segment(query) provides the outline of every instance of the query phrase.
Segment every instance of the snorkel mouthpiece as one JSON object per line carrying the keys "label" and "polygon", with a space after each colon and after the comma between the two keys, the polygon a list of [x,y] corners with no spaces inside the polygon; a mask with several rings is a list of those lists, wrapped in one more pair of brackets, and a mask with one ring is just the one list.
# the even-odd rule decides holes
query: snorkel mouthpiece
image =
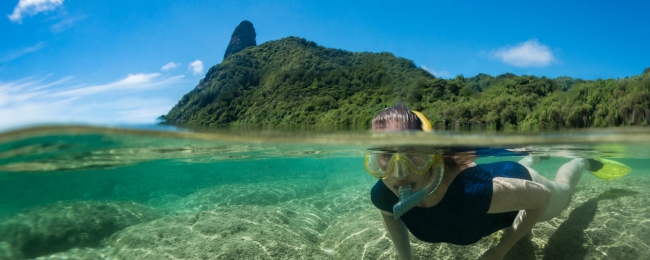
{"label": "snorkel mouthpiece", "polygon": [[426,189],[422,189],[414,193],[413,193],[411,189],[411,185],[407,184],[398,186],[399,200],[393,207],[394,218],[397,219],[399,218],[409,210],[413,208],[422,202],[428,197],[428,193]]}
{"label": "snorkel mouthpiece", "polygon": [[444,173],[444,167],[440,166],[439,173],[436,177],[432,176],[428,182],[425,187],[415,192],[412,191],[412,186],[408,184],[399,185],[398,188],[399,200],[393,207],[393,214],[395,219],[398,219],[408,211],[424,201],[436,190],[442,181],[442,177]]}

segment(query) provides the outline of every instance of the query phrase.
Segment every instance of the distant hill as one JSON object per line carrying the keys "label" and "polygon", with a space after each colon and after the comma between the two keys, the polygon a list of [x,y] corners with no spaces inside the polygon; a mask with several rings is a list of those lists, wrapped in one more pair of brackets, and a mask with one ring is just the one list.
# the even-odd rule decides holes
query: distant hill
{"label": "distant hill", "polygon": [[194,90],[184,96],[179,102],[166,116],[167,122],[178,125],[213,126],[232,124],[244,126],[291,126],[310,125],[349,128],[366,128],[369,122],[376,112],[388,106],[392,106],[400,96],[416,87],[418,81],[434,80],[433,76],[424,70],[416,67],[412,61],[396,57],[389,53],[354,53],[346,51],[321,47],[315,43],[301,38],[290,37],[281,40],[268,42],[255,47],[247,48],[231,56],[209,70],[204,78]]}
{"label": "distant hill", "polygon": [[249,21],[245,20],[240,23],[235,29],[231,37],[230,43],[228,45],[224,55],[224,59],[231,55],[240,51],[248,47],[256,46],[256,33],[253,24]]}
{"label": "distant hill", "polygon": [[185,95],[169,113],[161,117],[167,124],[198,127],[272,127],[328,129],[368,129],[373,116],[382,109],[403,102],[411,108],[422,111],[438,129],[543,129],[646,125],[650,124],[650,73],[619,79],[588,81],[567,77],[551,78],[505,74],[495,77],[484,74],[469,78],[461,76],[448,80],[436,78],[407,59],[396,57],[390,53],[357,53],[323,47],[301,38],[290,37],[244,49],[229,56],[209,70],[193,91]]}

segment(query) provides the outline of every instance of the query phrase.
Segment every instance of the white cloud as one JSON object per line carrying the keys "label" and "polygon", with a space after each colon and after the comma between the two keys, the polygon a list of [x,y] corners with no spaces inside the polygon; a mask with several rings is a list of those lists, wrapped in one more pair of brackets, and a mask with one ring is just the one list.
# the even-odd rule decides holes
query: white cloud
{"label": "white cloud", "polygon": [[188,69],[190,69],[194,75],[197,75],[202,73],[204,68],[203,63],[203,62],[199,60],[195,60],[189,64]]}
{"label": "white cloud", "polygon": [[109,124],[128,123],[132,124],[153,123],[155,118],[169,111],[178,100],[177,98],[169,98],[159,89],[183,83],[183,76],[162,77],[159,73],[144,74],[129,74],[126,78],[105,84],[88,86],[73,86],[72,77],[66,77],[59,80],[47,82],[47,78],[36,79],[27,78],[10,82],[0,82],[0,129],[4,129],[32,124],[53,123],[90,123]]}
{"label": "white cloud", "polygon": [[556,60],[549,47],[540,43],[537,39],[532,39],[525,42],[517,44],[516,46],[502,48],[492,53],[493,57],[498,59],[507,64],[519,67],[546,67]]}
{"label": "white cloud", "polygon": [[0,58],[0,63],[1,63],[13,60],[18,58],[26,54],[37,51],[44,47],[46,43],[42,42],[40,42],[34,45],[20,50],[9,53]]}
{"label": "white cloud", "polygon": [[107,92],[118,91],[139,90],[148,89],[171,84],[183,78],[183,75],[171,77],[156,81],[153,80],[161,75],[158,73],[144,74],[130,74],[125,78],[117,81],[102,85],[83,87],[67,90],[51,94],[55,97],[73,97],[77,98],[100,93]]}
{"label": "white cloud", "polygon": [[166,64],[160,69],[163,71],[167,71],[175,68],[181,64],[179,63],[170,62]]}
{"label": "white cloud", "polygon": [[8,16],[9,20],[17,23],[21,23],[25,15],[33,16],[39,13],[53,10],[62,5],[64,0],[20,0],[18,4],[15,7],[12,14]]}
{"label": "white cloud", "polygon": [[64,31],[72,26],[73,24],[86,18],[86,16],[84,15],[77,15],[79,16],[68,17],[51,26],[50,27],[50,31],[55,33],[59,33]]}
{"label": "white cloud", "polygon": [[422,65],[421,68],[429,72],[435,76],[435,77],[444,78],[448,78],[450,77],[450,73],[446,70],[435,70],[426,66]]}

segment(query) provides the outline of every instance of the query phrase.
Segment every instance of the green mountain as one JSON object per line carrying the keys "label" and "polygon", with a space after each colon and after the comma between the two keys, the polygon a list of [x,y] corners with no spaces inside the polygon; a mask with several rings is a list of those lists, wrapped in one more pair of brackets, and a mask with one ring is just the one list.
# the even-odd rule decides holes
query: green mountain
{"label": "green mountain", "polygon": [[211,68],[193,91],[185,95],[169,113],[161,117],[167,124],[196,127],[268,127],[327,129],[368,129],[373,116],[382,109],[401,103],[424,113],[438,129],[544,129],[646,125],[650,124],[650,74],[647,68],[642,75],[627,78],[589,81],[564,77],[554,79],[506,74],[495,77],[483,73],[469,79],[462,76],[447,80],[436,78],[407,59],[396,57],[390,53],[357,53],[323,47],[301,38],[289,37],[245,49],[230,56]]}

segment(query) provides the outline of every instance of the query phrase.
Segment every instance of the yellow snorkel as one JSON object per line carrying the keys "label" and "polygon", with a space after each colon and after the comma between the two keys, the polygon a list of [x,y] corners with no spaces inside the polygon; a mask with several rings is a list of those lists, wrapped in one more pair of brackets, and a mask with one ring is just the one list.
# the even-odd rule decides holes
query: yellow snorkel
{"label": "yellow snorkel", "polygon": [[428,119],[420,112],[418,111],[412,110],[413,113],[418,116],[422,123],[421,127],[423,131],[427,132],[431,132],[432,130],[432,125]]}

